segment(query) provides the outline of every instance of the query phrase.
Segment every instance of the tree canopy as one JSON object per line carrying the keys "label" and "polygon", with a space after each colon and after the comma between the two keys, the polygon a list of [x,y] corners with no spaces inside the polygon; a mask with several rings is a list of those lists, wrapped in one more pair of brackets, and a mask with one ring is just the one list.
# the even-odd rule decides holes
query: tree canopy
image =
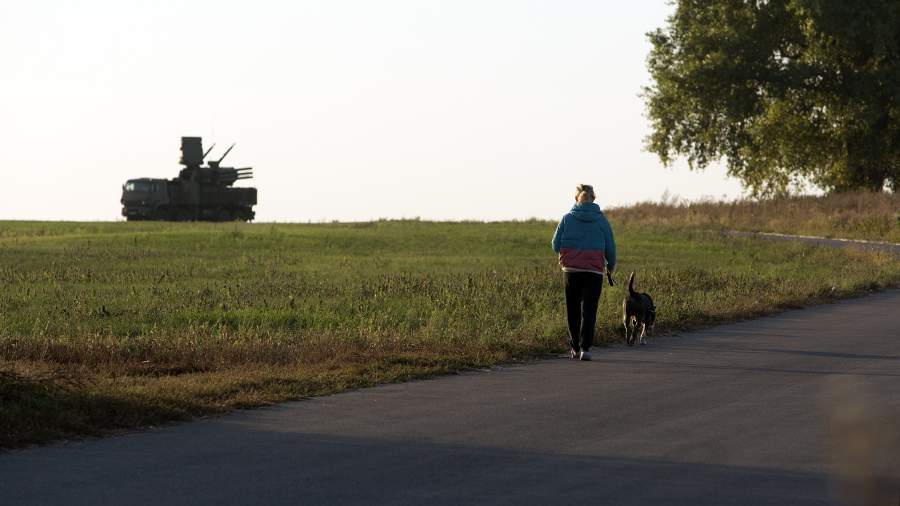
{"label": "tree canopy", "polygon": [[656,153],[666,165],[679,155],[687,158],[692,168],[702,169],[714,161],[725,159],[730,174],[739,178],[756,197],[780,194],[811,184],[829,191],[860,189],[882,190],[886,186],[900,191],[900,0],[679,0],[665,27],[647,34],[653,46],[647,62],[654,83],[643,92],[653,130],[647,139],[647,150]]}

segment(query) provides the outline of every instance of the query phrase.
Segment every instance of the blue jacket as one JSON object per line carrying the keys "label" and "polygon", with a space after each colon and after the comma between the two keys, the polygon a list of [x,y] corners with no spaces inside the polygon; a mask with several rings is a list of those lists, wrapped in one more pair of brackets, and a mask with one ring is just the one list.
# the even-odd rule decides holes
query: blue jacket
{"label": "blue jacket", "polygon": [[559,262],[563,269],[583,270],[604,273],[608,269],[613,272],[616,262],[616,249],[611,227],[597,204],[592,202],[576,204],[561,220],[556,229],[552,242],[553,251],[559,254]]}

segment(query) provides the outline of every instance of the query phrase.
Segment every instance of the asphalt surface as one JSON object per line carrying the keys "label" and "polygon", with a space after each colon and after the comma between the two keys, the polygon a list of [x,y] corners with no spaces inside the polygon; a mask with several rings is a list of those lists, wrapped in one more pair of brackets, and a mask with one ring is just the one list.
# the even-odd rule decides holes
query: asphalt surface
{"label": "asphalt surface", "polygon": [[388,385],[131,434],[0,454],[0,505],[196,504],[447,504],[682,504],[686,505],[837,504],[839,488],[830,474],[828,421],[842,401],[829,398],[829,388],[847,383],[855,401],[883,413],[900,413],[900,289],[843,302],[651,341],[648,346],[596,348],[594,362],[554,359],[403,384]]}

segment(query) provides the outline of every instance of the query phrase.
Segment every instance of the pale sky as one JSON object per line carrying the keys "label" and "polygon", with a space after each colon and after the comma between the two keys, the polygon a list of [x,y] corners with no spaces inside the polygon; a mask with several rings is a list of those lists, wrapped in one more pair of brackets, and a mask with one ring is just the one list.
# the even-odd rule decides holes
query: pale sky
{"label": "pale sky", "polygon": [[216,141],[213,157],[237,142],[223,166],[254,166],[255,178],[240,185],[258,187],[257,221],[342,221],[396,218],[499,220],[535,217],[557,219],[570,207],[576,183],[594,183],[601,208],[660,198],[664,192],[688,198],[741,196],[741,185],[719,169],[691,173],[684,162],[667,169],[642,147],[649,129],[639,91],[649,79],[644,62],[649,49],[644,33],[662,25],[672,8],[666,1],[546,0],[373,0],[221,1],[49,0],[0,4],[0,219],[120,220],[121,185],[130,178],[177,176],[180,136],[202,136],[205,147]]}

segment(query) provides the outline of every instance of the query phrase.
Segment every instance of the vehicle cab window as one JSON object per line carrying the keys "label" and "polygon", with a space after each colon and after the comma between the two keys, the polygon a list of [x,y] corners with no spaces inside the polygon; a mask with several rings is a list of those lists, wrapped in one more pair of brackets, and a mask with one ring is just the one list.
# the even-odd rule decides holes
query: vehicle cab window
{"label": "vehicle cab window", "polygon": [[126,183],[125,188],[126,191],[147,192],[151,190],[150,184],[146,182],[138,181],[130,181]]}

